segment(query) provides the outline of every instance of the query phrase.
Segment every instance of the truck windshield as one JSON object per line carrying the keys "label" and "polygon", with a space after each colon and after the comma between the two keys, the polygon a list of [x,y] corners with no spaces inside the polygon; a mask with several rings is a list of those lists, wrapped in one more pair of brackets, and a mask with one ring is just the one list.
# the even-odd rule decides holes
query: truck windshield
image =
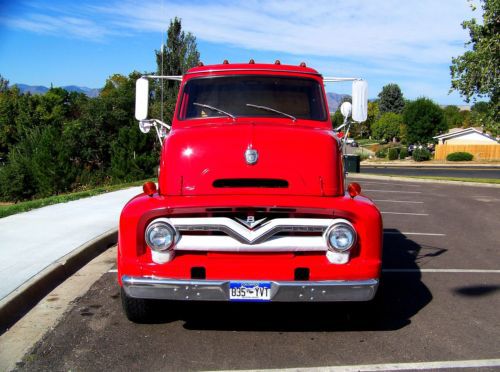
{"label": "truck windshield", "polygon": [[320,84],[314,79],[273,76],[239,75],[191,79],[186,83],[183,93],[183,101],[181,105],[180,119],[195,119],[199,118],[231,116],[240,117],[286,117],[300,119],[322,121],[326,120],[326,111],[322,97],[322,90]]}

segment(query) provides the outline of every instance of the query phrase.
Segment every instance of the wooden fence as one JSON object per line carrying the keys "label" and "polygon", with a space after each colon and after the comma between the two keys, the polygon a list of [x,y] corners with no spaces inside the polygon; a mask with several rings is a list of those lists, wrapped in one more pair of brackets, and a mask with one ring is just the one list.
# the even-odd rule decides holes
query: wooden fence
{"label": "wooden fence", "polygon": [[441,144],[436,146],[434,159],[439,160],[446,160],[446,156],[451,153],[458,152],[466,152],[470,153],[474,156],[473,160],[500,160],[500,144],[484,145],[473,145],[459,144],[451,145]]}

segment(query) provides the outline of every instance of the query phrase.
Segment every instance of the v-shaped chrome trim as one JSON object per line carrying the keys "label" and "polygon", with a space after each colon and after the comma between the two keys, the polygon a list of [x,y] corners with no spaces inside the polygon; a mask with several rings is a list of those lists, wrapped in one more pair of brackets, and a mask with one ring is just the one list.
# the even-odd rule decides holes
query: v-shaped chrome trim
{"label": "v-shaped chrome trim", "polygon": [[281,232],[315,232],[321,234],[336,221],[332,219],[298,218],[279,218],[271,220],[253,229],[244,226],[232,219],[227,217],[203,217],[201,218],[171,218],[169,219],[178,231],[183,232],[212,231],[220,231],[232,237],[242,243],[251,244],[257,244]]}

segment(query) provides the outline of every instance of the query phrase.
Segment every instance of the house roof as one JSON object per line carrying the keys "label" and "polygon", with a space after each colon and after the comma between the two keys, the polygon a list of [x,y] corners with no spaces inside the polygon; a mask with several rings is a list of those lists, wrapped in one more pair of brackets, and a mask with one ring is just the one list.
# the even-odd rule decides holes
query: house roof
{"label": "house roof", "polygon": [[448,133],[432,137],[437,140],[454,138],[473,133],[476,133],[481,135],[491,140],[496,142],[496,140],[490,136],[474,128],[467,128],[462,130],[456,131],[451,131]]}

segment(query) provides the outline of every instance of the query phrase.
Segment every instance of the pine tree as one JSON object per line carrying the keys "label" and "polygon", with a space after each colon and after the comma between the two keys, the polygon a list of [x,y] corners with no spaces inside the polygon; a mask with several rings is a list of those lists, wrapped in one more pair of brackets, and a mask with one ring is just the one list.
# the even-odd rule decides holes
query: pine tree
{"label": "pine tree", "polygon": [[379,108],[380,114],[391,112],[399,114],[403,111],[405,103],[403,95],[400,88],[397,84],[389,84],[384,86],[378,96],[379,98]]}

